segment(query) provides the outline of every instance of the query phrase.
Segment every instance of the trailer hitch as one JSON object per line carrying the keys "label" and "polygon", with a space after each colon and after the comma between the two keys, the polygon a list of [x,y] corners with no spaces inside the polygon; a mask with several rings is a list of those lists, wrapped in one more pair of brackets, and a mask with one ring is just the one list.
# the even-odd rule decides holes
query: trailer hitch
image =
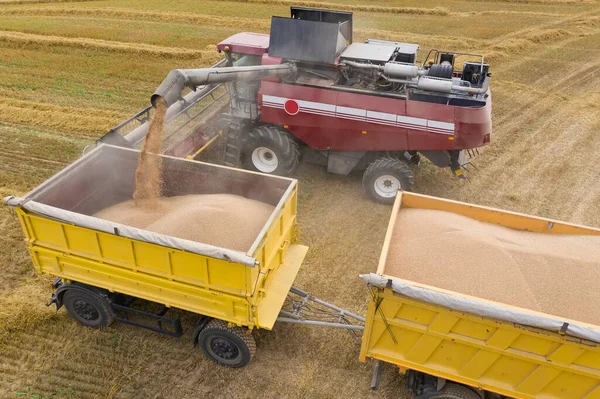
{"label": "trailer hitch", "polygon": [[291,287],[290,291],[276,321],[297,324],[302,324],[345,329],[353,333],[360,332],[364,330],[365,319],[362,317],[327,302],[323,301],[296,287]]}
{"label": "trailer hitch", "polygon": [[55,290],[51,295],[50,301],[44,305],[48,307],[55,303],[56,306],[56,311],[58,312],[62,306],[62,302],[61,298],[57,292],[56,291],[59,288],[62,284],[62,277],[61,279],[60,277],[53,281],[51,285],[54,290]]}

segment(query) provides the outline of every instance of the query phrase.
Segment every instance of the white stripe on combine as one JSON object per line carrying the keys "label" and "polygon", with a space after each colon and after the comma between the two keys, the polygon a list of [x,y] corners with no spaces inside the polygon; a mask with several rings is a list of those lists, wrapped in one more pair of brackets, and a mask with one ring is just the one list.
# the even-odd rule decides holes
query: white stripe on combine
{"label": "white stripe on combine", "polygon": [[325,111],[310,109],[304,107],[300,107],[299,112],[301,112],[311,114],[321,115],[326,116],[335,117],[335,115],[334,113]]}
{"label": "white stripe on combine", "polygon": [[275,96],[267,95],[263,95],[263,103],[265,102],[269,102],[283,105],[287,99],[285,98]]}
{"label": "white stripe on combine", "polygon": [[[335,112],[336,108],[336,106],[335,105],[323,103],[307,101],[303,100],[295,100],[299,105],[301,107],[319,110],[329,112]],[[285,104],[285,102],[288,99],[283,99]]]}
{"label": "white stripe on combine", "polygon": [[[439,134],[454,135],[455,123],[439,121],[380,112],[350,107],[338,106],[331,104],[302,100],[291,99],[299,104],[299,112],[334,117],[383,125],[400,127],[414,130],[418,130]],[[267,95],[263,95],[263,106],[280,109],[284,109],[284,104],[290,99],[276,96]]]}
{"label": "white stripe on combine", "polygon": [[427,124],[427,119],[411,117],[401,115],[397,115],[397,122],[400,124],[404,124],[420,126],[426,126]]}
{"label": "white stripe on combine", "polygon": [[263,103],[263,106],[269,107],[273,108],[284,109],[284,106],[279,104],[265,103]]}
{"label": "white stripe on combine", "polygon": [[367,110],[367,119],[372,119],[389,122],[395,124],[397,116],[397,115],[393,114],[371,111]]}
{"label": "white stripe on combine", "polygon": [[442,134],[449,135],[453,135],[453,133],[448,131],[434,130],[430,128],[427,128],[426,131],[428,132]]}
{"label": "white stripe on combine", "polygon": [[438,121],[428,120],[427,122],[427,126],[431,128],[439,129],[444,130],[454,130],[454,124],[452,123]]}
{"label": "white stripe on combine", "polygon": [[347,107],[341,106],[336,106],[336,114],[341,115],[349,115],[353,116],[358,117],[364,120],[366,118],[367,110]]}

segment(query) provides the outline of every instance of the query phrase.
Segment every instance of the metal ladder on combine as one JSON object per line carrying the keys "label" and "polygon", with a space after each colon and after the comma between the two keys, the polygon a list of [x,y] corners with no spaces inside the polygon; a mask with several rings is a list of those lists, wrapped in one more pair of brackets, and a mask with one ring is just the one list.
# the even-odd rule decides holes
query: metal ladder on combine
{"label": "metal ladder on combine", "polygon": [[240,133],[242,127],[239,123],[232,120],[227,123],[223,132],[225,139],[225,150],[223,156],[223,162],[225,166],[234,167],[241,167],[241,153],[243,145],[243,139]]}

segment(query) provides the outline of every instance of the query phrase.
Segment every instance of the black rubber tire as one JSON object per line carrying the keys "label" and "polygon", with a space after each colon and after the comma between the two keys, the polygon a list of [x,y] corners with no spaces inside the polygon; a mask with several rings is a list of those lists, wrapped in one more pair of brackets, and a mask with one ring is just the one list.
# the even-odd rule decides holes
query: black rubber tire
{"label": "black rubber tire", "polygon": [[393,204],[395,199],[395,193],[391,196],[386,197],[378,194],[375,188],[375,184],[378,178],[385,175],[389,175],[396,178],[400,184],[400,190],[405,191],[411,191],[414,184],[414,178],[411,170],[407,164],[399,159],[388,157],[384,157],[376,160],[370,164],[363,174],[362,184],[366,194],[370,199],[376,202],[384,204]]}
{"label": "black rubber tire", "polygon": [[67,312],[77,321],[86,326],[94,328],[103,328],[107,327],[114,322],[115,316],[108,300],[98,295],[91,292],[78,289],[69,289],[64,292],[62,300]]}
{"label": "black rubber tire", "polygon": [[438,393],[433,396],[430,396],[430,399],[483,399],[476,391],[471,388],[464,385],[453,383],[446,383],[442,389]]}
{"label": "black rubber tire", "polygon": [[246,366],[252,359],[256,350],[256,346],[254,338],[250,331],[241,327],[229,327],[227,322],[222,320],[213,319],[202,329],[198,337],[198,344],[202,349],[206,356],[223,366],[234,368],[238,368]]}
{"label": "black rubber tire", "polygon": [[[300,160],[300,151],[298,143],[295,137],[290,133],[281,127],[273,125],[262,125],[253,129],[249,132],[241,154],[243,168],[255,171],[282,176],[290,176],[296,169]],[[253,162],[252,157],[253,152],[260,147],[267,147],[277,159],[277,166],[275,170],[271,171],[260,170]]]}

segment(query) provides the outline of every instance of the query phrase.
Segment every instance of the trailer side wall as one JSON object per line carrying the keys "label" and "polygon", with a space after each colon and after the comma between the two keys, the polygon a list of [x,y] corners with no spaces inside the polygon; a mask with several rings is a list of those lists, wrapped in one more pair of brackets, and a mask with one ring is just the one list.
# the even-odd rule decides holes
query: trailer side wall
{"label": "trailer side wall", "polygon": [[[459,311],[402,295],[383,285],[381,287],[369,286],[372,295],[369,303],[360,356],[361,361],[372,358],[395,364],[402,369],[411,369],[511,397],[522,398],[600,399],[600,344],[560,333]],[[541,218],[410,193],[398,194],[392,213],[377,273],[388,283],[396,278],[385,274],[386,259],[396,218],[402,207],[443,210],[457,213],[483,221],[517,229],[553,234],[600,234],[600,230]],[[436,290],[436,288],[414,283],[415,287]],[[462,294],[442,290],[458,297]]]}
{"label": "trailer side wall", "polygon": [[[270,203],[276,208],[247,254],[258,262],[251,266],[123,236],[116,227],[114,234],[80,226],[18,207],[16,211],[24,231],[32,261],[37,271],[121,293],[145,299],[246,326],[271,328],[272,324],[258,326],[257,303],[263,296],[278,304],[280,293],[271,294],[269,290],[270,282],[280,273],[295,277],[303,257],[286,258],[286,253],[297,240],[296,221],[297,181],[179,159],[164,157],[163,168],[166,175],[163,191],[166,195],[206,194],[223,192],[240,195]],[[90,216],[100,209],[131,197],[138,151],[103,145],[85,156],[35,189],[26,198],[42,204]]]}

